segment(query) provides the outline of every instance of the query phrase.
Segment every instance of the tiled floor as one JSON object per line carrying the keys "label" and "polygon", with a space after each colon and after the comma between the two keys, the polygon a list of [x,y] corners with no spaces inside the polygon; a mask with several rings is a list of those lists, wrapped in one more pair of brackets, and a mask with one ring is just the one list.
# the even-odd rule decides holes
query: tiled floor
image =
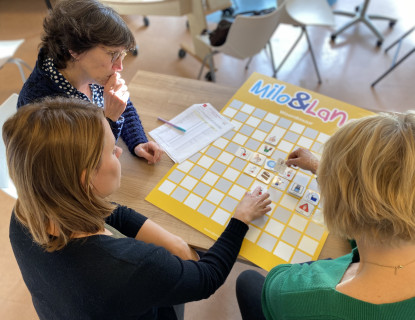
{"label": "tiled floor", "polygon": [[[373,89],[369,86],[391,63],[395,50],[386,53],[376,47],[376,37],[363,25],[356,25],[338,36],[335,43],[330,42],[331,29],[314,27],[309,29],[323,83],[318,84],[304,38],[278,74],[280,80],[294,84],[358,106],[381,111],[403,111],[414,108],[415,95],[412,82],[415,72],[415,54],[406,61]],[[143,26],[142,16],[125,16],[139,44],[139,57],[128,56],[125,60],[123,76],[128,83],[138,69],[192,78],[196,78],[201,64],[189,55],[180,61],[178,57],[179,43],[190,43],[185,17],[150,17],[150,27]],[[0,260],[0,319],[34,319],[35,315],[27,290],[23,284],[11,251],[8,239],[8,222],[13,202],[0,196],[1,209],[0,222]],[[47,11],[43,0],[26,0],[12,1],[0,0],[0,39],[12,39],[25,38],[25,42],[17,52],[15,56],[23,59],[33,66],[36,60],[36,53],[40,38],[42,23]],[[243,269],[250,268],[245,265],[237,263],[226,283],[208,300],[191,303],[187,306],[186,320],[195,319],[240,319],[234,292],[235,278]],[[373,0],[368,12],[397,17],[399,22],[390,30],[386,22],[378,21],[374,23],[385,37],[384,48],[413,26],[415,5],[408,1],[400,0]],[[245,62],[220,55],[214,56],[217,69],[217,83],[238,88],[254,70],[267,75],[272,74],[268,55],[263,51],[254,58],[248,70],[244,70]],[[20,91],[22,81],[15,65],[7,64],[0,71],[0,102],[4,101],[11,93]],[[293,27],[283,25],[278,28],[272,40],[276,63],[280,61],[299,30]],[[338,0],[333,8],[352,11],[360,0]],[[402,54],[415,46],[415,32],[404,41],[401,50]],[[236,1],[239,12],[250,8],[254,0]],[[335,20],[337,29],[348,19],[337,15]],[[210,28],[219,17],[217,13],[208,18]],[[268,7],[272,0],[263,0],[263,7]]]}

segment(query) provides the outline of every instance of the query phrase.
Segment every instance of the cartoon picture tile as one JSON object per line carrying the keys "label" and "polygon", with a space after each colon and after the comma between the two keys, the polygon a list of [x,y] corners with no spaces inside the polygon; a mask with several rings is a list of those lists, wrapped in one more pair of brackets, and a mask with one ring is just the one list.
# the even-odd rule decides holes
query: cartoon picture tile
{"label": "cartoon picture tile", "polygon": [[257,130],[256,129],[252,135],[251,134],[252,138],[253,138],[259,141],[263,141],[266,137],[268,135],[264,132],[258,129]]}
{"label": "cartoon picture tile", "polygon": [[261,121],[260,119],[253,116],[252,116],[250,117],[249,117],[245,123],[253,127],[257,127],[258,125]]}
{"label": "cartoon picture tile", "polygon": [[293,123],[289,129],[291,131],[295,132],[299,134],[302,134],[303,130],[304,132],[305,126],[297,123]]}
{"label": "cartoon picture tile", "polygon": [[199,165],[204,168],[208,169],[214,161],[215,160],[207,156],[203,155],[199,160],[197,163]]}
{"label": "cartoon picture tile", "polygon": [[245,238],[253,243],[255,243],[256,242],[261,232],[261,230],[257,228],[250,224],[249,227],[249,229],[246,235],[245,234]]}
{"label": "cartoon picture tile", "polygon": [[227,221],[230,217],[232,215],[226,211],[219,208],[217,208],[213,215],[211,217],[212,220],[224,226]]}
{"label": "cartoon picture tile", "polygon": [[277,120],[278,122],[279,116],[272,113],[268,113],[264,119],[265,120],[271,123],[272,124],[276,124]]}
{"label": "cartoon picture tile", "polygon": [[282,191],[284,191],[287,189],[289,182],[288,180],[283,178],[279,176],[275,176],[272,181],[271,186],[272,187]]}
{"label": "cartoon picture tile", "polygon": [[159,190],[164,193],[168,195],[170,195],[170,194],[176,186],[177,185],[167,180],[166,180],[159,186],[158,190]]}
{"label": "cartoon picture tile", "polygon": [[256,108],[253,106],[248,104],[244,104],[242,108],[241,107],[241,111],[243,111],[248,114],[251,114]]}
{"label": "cartoon picture tile", "polygon": [[269,219],[269,221],[266,227],[265,226],[265,231],[277,237],[281,237],[280,236],[285,227],[285,225],[273,219]]}
{"label": "cartoon picture tile", "polygon": [[264,169],[263,169],[258,173],[257,178],[257,179],[266,184],[269,184],[272,180],[274,176],[275,175],[269,172]]}
{"label": "cartoon picture tile", "polygon": [[279,141],[285,134],[287,130],[279,127],[274,127],[274,128],[271,132],[267,137],[265,142],[268,143],[275,145],[279,142]]}
{"label": "cartoon picture tile", "polygon": [[303,200],[304,200],[315,206],[318,205],[318,204],[320,200],[320,194],[312,190],[308,189],[304,195]]}
{"label": "cartoon picture tile", "polygon": [[269,171],[275,171],[276,161],[272,159],[266,159],[264,163],[264,168]]}
{"label": "cartoon picture tile", "polygon": [[312,213],[313,212],[315,207],[311,204],[308,202],[303,200],[303,199],[301,200],[300,200],[295,210],[299,213],[305,215],[303,216],[309,217]]}
{"label": "cartoon picture tile", "polygon": [[298,248],[302,250],[311,255],[314,255],[318,245],[318,242],[306,236],[303,236],[298,246]]}
{"label": "cartoon picture tile", "polygon": [[232,118],[237,112],[237,110],[233,108],[229,107],[227,108],[223,111],[223,114],[229,117],[230,118]]}
{"label": "cartoon picture tile", "polygon": [[251,163],[248,163],[248,164],[244,170],[244,172],[253,177],[256,177],[259,172],[261,168],[261,167],[255,165]]}
{"label": "cartoon picture tile", "polygon": [[228,140],[221,137],[219,138],[213,142],[213,145],[219,148],[220,149],[224,149],[229,141]]}
{"label": "cartoon picture tile", "polygon": [[292,169],[294,168],[286,167],[288,168],[284,171],[285,172],[281,174],[282,177],[290,181],[293,179],[296,173],[296,170]]}
{"label": "cartoon picture tile", "polygon": [[253,153],[250,158],[249,161],[259,166],[263,166],[262,165],[265,161],[266,157],[265,156],[258,153]]}
{"label": "cartoon picture tile", "polygon": [[301,198],[303,195],[305,191],[305,187],[304,186],[299,184],[295,182],[292,182],[289,186],[287,192],[297,197]]}
{"label": "cartoon picture tile", "polygon": [[284,159],[280,158],[279,157],[276,161],[276,164],[274,169],[277,173],[282,174],[284,174],[286,171],[288,167],[287,166]]}
{"label": "cartoon picture tile", "polygon": [[294,251],[294,247],[291,246],[282,241],[279,241],[274,251],[274,254],[282,259],[287,262],[289,261]]}
{"label": "cartoon picture tile", "polygon": [[268,157],[274,152],[275,148],[275,147],[269,144],[262,144],[258,152]]}
{"label": "cartoon picture tile", "polygon": [[228,153],[225,151],[216,159],[219,161],[223,163],[228,164],[234,159],[234,156],[232,154]]}
{"label": "cartoon picture tile", "polygon": [[195,179],[189,176],[187,176],[182,180],[183,181],[179,184],[183,187],[189,190],[192,190],[195,185],[197,184],[198,180]]}
{"label": "cartoon picture tile", "polygon": [[211,189],[211,190],[207,196],[206,199],[217,205],[221,202],[225,195],[225,194],[215,189]]}
{"label": "cartoon picture tile", "polygon": [[234,126],[234,130],[238,131],[242,125],[244,123],[241,123],[241,122],[234,119],[232,120],[231,121],[231,122]]}
{"label": "cartoon picture tile", "polygon": [[278,143],[277,148],[283,151],[284,152],[289,153],[293,150],[294,144],[291,143],[287,141],[283,140],[281,140],[279,144]]}
{"label": "cartoon picture tile", "polygon": [[247,190],[243,188],[238,186],[239,185],[235,185],[230,189],[231,190],[227,193],[231,196],[239,200],[241,200]]}
{"label": "cartoon picture tile", "polygon": [[265,233],[263,233],[260,237],[257,243],[257,245],[270,252],[272,251],[277,241],[277,239]]}
{"label": "cartoon picture tile", "polygon": [[240,173],[241,172],[232,168],[228,167],[225,171],[222,176],[227,179],[231,181],[235,181],[238,177]]}
{"label": "cartoon picture tile", "polygon": [[203,199],[198,196],[194,194],[190,194],[184,202],[184,204],[188,206],[193,209],[196,209],[202,201]]}

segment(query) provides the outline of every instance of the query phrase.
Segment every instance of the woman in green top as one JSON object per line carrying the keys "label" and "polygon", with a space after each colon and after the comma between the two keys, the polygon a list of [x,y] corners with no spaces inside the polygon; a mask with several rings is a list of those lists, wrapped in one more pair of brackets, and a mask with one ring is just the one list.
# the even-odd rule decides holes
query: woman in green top
{"label": "woman in green top", "polygon": [[[265,279],[251,271],[241,274],[237,282],[237,296],[244,319],[297,319],[415,319],[415,112],[408,112],[403,114],[380,114],[353,121],[339,129],[327,142],[320,163],[308,150],[298,149],[288,156],[287,165],[296,165],[304,169],[317,172],[323,205],[325,222],[330,232],[346,239],[356,239],[357,247],[350,254],[333,260],[323,260],[308,264],[279,265],[272,269]],[[249,314],[248,305],[251,310],[258,310],[256,314]],[[263,315],[258,313],[260,302],[262,306]],[[262,290],[262,298],[258,289],[258,283]],[[255,309],[254,301],[260,301]],[[254,296],[248,297],[247,292]]]}

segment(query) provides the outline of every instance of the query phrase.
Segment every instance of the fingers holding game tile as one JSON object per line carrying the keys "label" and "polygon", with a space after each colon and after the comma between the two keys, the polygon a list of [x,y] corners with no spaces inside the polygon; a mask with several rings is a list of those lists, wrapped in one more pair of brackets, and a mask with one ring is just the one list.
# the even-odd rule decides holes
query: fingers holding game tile
{"label": "fingers holding game tile", "polygon": [[301,148],[294,150],[291,154],[288,155],[288,160],[286,161],[286,165],[289,166],[297,166],[304,170],[308,170],[315,174],[318,168],[319,162],[319,161],[309,150]]}

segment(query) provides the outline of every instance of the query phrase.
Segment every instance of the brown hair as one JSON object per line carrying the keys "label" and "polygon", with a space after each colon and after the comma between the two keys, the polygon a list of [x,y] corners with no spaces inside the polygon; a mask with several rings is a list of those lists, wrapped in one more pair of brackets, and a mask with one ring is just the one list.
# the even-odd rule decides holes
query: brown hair
{"label": "brown hair", "polygon": [[408,112],[404,114],[381,114],[353,121],[339,129],[326,143],[318,171],[318,177],[322,196],[324,217],[329,230],[334,233],[350,239],[358,239],[394,245],[402,241],[415,241],[415,113]]}
{"label": "brown hair", "polygon": [[57,2],[54,8],[46,18],[43,23],[44,32],[41,45],[45,55],[52,58],[57,68],[62,69],[66,68],[66,62],[73,58],[68,50],[71,50],[78,54],[85,52],[99,45],[114,47],[124,46],[127,50],[134,48],[135,44],[134,36],[120,16],[111,8],[105,6],[97,0],[63,0]]}
{"label": "brown hair", "polygon": [[[102,110],[91,103],[77,99],[57,98],[44,100],[18,109],[17,113],[6,121],[3,127],[3,133],[10,176],[16,186],[18,197],[15,208],[15,214],[18,220],[29,229],[35,241],[51,252],[63,248],[75,232],[95,233],[104,229],[104,218],[110,215],[114,208],[110,203],[94,194],[90,182],[91,176],[99,166],[104,142],[104,124],[105,118]],[[50,233],[51,221],[55,227],[56,236],[52,237]]]}

